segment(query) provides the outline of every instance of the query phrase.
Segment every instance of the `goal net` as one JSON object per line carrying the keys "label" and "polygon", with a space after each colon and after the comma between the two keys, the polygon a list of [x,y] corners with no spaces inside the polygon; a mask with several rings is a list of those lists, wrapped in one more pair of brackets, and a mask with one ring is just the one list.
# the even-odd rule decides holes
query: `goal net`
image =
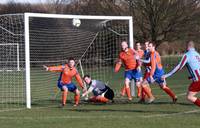
{"label": "goal net", "polygon": [[[13,17],[9,20],[15,21],[15,23],[10,23],[6,21],[2,21],[1,28],[2,36],[1,34],[1,39],[8,40],[10,42],[2,42],[2,48],[5,47],[8,56],[14,59],[8,59],[2,64],[6,67],[12,67],[21,69],[9,72],[4,72],[2,79],[4,84],[0,86],[0,91],[5,93],[0,97],[6,101],[13,101],[10,103],[26,103],[26,107],[28,108],[36,106],[57,105],[60,100],[60,91],[57,87],[57,83],[60,73],[56,72],[48,72],[43,69],[43,65],[52,66],[65,64],[68,58],[71,57],[75,58],[76,62],[76,66],[81,76],[88,74],[92,76],[92,78],[100,80],[105,82],[112,88],[114,89],[116,96],[123,84],[123,70],[116,74],[114,72],[114,66],[119,53],[121,49],[120,46],[121,42],[125,40],[129,42],[131,47],[133,47],[133,38],[132,17],[114,16],[92,16],[45,14],[26,13],[25,15],[7,15],[1,17]],[[73,19],[78,19],[82,22],[79,27],[73,25]],[[68,102],[74,101],[71,99],[72,95],[68,95]],[[18,102],[15,97],[22,98]],[[12,45],[3,45],[7,43],[12,43]],[[11,86],[9,82],[14,82]],[[10,90],[5,90],[8,86]],[[15,90],[15,94],[11,92]]]}
{"label": "goal net", "polygon": [[0,15],[0,110],[19,108],[23,107],[25,102],[25,69],[25,56],[24,52],[25,48],[24,37],[24,19],[23,15]]}

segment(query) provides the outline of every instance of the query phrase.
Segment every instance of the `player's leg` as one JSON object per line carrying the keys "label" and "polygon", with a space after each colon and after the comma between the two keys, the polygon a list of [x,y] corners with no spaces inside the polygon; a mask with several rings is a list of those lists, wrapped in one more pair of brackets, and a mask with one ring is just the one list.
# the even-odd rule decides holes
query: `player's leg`
{"label": "player's leg", "polygon": [[126,86],[124,84],[123,87],[121,89],[121,96],[125,96],[126,90]]}
{"label": "player's leg", "polygon": [[63,86],[62,89],[62,106],[65,106],[66,104],[67,99],[68,89],[66,86]]}
{"label": "player's leg", "polygon": [[91,96],[89,99],[90,102],[97,102],[96,96]]}
{"label": "player's leg", "polygon": [[77,106],[79,104],[80,98],[80,91],[77,89],[76,88],[74,97],[75,105],[73,106]]}
{"label": "player's leg", "polygon": [[129,71],[125,71],[125,81],[124,82],[125,86],[125,90],[128,97],[128,100],[132,100],[131,92],[130,87],[130,82],[132,78],[132,72],[130,69]]}
{"label": "player's leg", "polygon": [[100,95],[99,95],[96,97],[97,102],[104,103],[106,103],[110,100],[105,97]]}
{"label": "player's leg", "polygon": [[141,103],[145,102],[145,99],[147,96],[142,86],[143,80],[147,79],[148,75],[149,77],[149,72],[145,71],[144,76],[141,82],[141,88],[142,88],[141,92],[141,96],[139,101],[137,102]]}
{"label": "player's leg", "polygon": [[139,73],[137,77],[136,75],[136,81],[137,93],[137,97],[140,98],[141,98],[142,92],[142,84],[141,86],[142,82],[142,73]]}
{"label": "player's leg", "polygon": [[173,91],[168,87],[166,81],[161,79],[162,78],[157,78],[156,82],[160,85],[160,88],[172,98],[174,104],[175,103],[177,102],[177,97]]}
{"label": "player's leg", "polygon": [[58,87],[62,92],[62,99],[61,100],[62,106],[65,106],[66,104],[67,99],[68,89],[66,85],[64,85],[59,81],[57,85]]}
{"label": "player's leg", "polygon": [[130,84],[129,86],[130,82],[130,79],[129,78],[125,78],[125,88],[128,99],[128,100],[132,100],[132,98],[130,88]]}
{"label": "player's leg", "polygon": [[[144,92],[147,96],[149,99],[148,103],[152,103],[155,99],[155,98],[152,93],[149,83],[147,79],[144,79],[142,83],[142,88]],[[149,79],[150,79],[150,78],[149,77]]]}
{"label": "player's leg", "polygon": [[196,95],[200,90],[200,81],[196,82],[194,82],[189,86],[187,95],[187,99],[196,105],[200,107],[200,98],[197,98]]}
{"label": "player's leg", "polygon": [[69,91],[74,93],[74,97],[75,105],[73,106],[77,106],[79,104],[80,98],[80,92],[76,86],[75,84],[71,83],[67,85],[67,87]]}

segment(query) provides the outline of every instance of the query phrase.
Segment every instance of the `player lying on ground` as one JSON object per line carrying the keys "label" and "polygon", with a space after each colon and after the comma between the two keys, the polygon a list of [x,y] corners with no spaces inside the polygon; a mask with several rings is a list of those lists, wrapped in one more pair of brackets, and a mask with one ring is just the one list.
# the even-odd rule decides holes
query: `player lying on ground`
{"label": "player lying on ground", "polygon": [[125,67],[125,71],[124,76],[125,77],[124,84],[125,84],[122,89],[121,91],[121,95],[124,96],[125,94],[126,93],[128,97],[128,100],[132,100],[131,92],[130,91],[130,87],[129,85],[132,79],[136,80],[134,81],[136,82],[140,81],[140,79],[142,76],[141,72],[138,72],[137,67],[137,62],[135,58],[135,56],[137,53],[134,49],[128,48],[128,45],[126,41],[123,41],[121,44],[122,51],[120,52],[119,56],[118,61],[115,66],[115,72],[118,72],[122,64],[123,63]]}
{"label": "player lying on ground", "polygon": [[75,67],[75,60],[73,58],[69,58],[68,63],[64,65],[54,66],[49,67],[45,66],[44,67],[47,71],[56,72],[61,72],[60,76],[58,80],[58,85],[57,83],[58,88],[62,91],[62,106],[65,106],[66,104],[67,97],[68,91],[73,92],[74,94],[74,98],[75,102],[74,106],[77,106],[79,103],[80,97],[80,93],[78,89],[74,83],[72,83],[72,78],[75,77],[80,86],[83,90],[83,91],[87,91],[86,90],[84,87],[83,82],[76,68]]}
{"label": "player lying on ground", "polygon": [[154,101],[154,99],[155,99],[150,90],[149,84],[151,84],[155,82],[158,83],[158,84],[162,90],[166,92],[172,99],[174,103],[177,101],[177,97],[173,92],[167,85],[166,81],[161,78],[164,74],[164,71],[161,63],[161,59],[159,54],[155,49],[155,45],[153,43],[149,43],[150,59],[150,68],[151,68],[149,73],[147,74],[145,75],[147,75],[145,79],[144,80],[143,79],[142,86],[145,92],[149,98],[148,104],[149,103],[150,103]]}
{"label": "player lying on ground", "polygon": [[87,95],[92,92],[93,92],[93,96],[89,98],[89,101],[93,102],[97,102],[106,103],[110,100],[112,100],[113,102],[114,94],[113,90],[109,88],[106,84],[101,81],[97,80],[92,80],[90,76],[89,75],[85,75],[83,78],[86,84],[89,85],[89,89],[85,92],[82,94],[82,98],[83,97]]}
{"label": "player lying on ground", "polygon": [[200,107],[200,98],[195,97],[200,90],[200,54],[195,50],[194,43],[193,41],[189,41],[187,44],[187,51],[183,56],[179,64],[171,71],[167,74],[166,74],[161,78],[165,79],[171,76],[176,73],[176,72],[180,70],[186,65],[187,68],[189,72],[190,76],[189,78],[193,81],[190,85],[188,89],[187,95],[187,99],[196,105]]}

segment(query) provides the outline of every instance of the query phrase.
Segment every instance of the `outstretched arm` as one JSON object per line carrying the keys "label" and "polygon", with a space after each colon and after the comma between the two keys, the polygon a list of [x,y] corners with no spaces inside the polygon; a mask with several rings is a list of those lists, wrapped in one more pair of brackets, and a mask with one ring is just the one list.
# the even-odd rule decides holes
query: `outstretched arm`
{"label": "outstretched arm", "polygon": [[178,71],[182,69],[185,65],[187,61],[187,57],[188,56],[184,55],[178,65],[172,70],[168,73],[163,76],[163,78],[166,78],[171,76],[177,72]]}
{"label": "outstretched arm", "polygon": [[57,66],[53,66],[49,67],[45,65],[43,65],[43,68],[45,68],[47,72],[48,71],[57,72],[61,72],[63,70],[64,66],[62,65]]}
{"label": "outstretched arm", "polygon": [[150,63],[150,58],[147,60],[143,59],[139,59],[139,61],[146,64]]}

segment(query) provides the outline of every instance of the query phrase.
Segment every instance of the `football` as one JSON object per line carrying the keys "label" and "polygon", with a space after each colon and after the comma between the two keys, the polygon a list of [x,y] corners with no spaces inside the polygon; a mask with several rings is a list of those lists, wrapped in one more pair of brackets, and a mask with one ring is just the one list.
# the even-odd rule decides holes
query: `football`
{"label": "football", "polygon": [[73,26],[78,27],[82,24],[81,23],[80,19],[74,18],[72,22]]}

